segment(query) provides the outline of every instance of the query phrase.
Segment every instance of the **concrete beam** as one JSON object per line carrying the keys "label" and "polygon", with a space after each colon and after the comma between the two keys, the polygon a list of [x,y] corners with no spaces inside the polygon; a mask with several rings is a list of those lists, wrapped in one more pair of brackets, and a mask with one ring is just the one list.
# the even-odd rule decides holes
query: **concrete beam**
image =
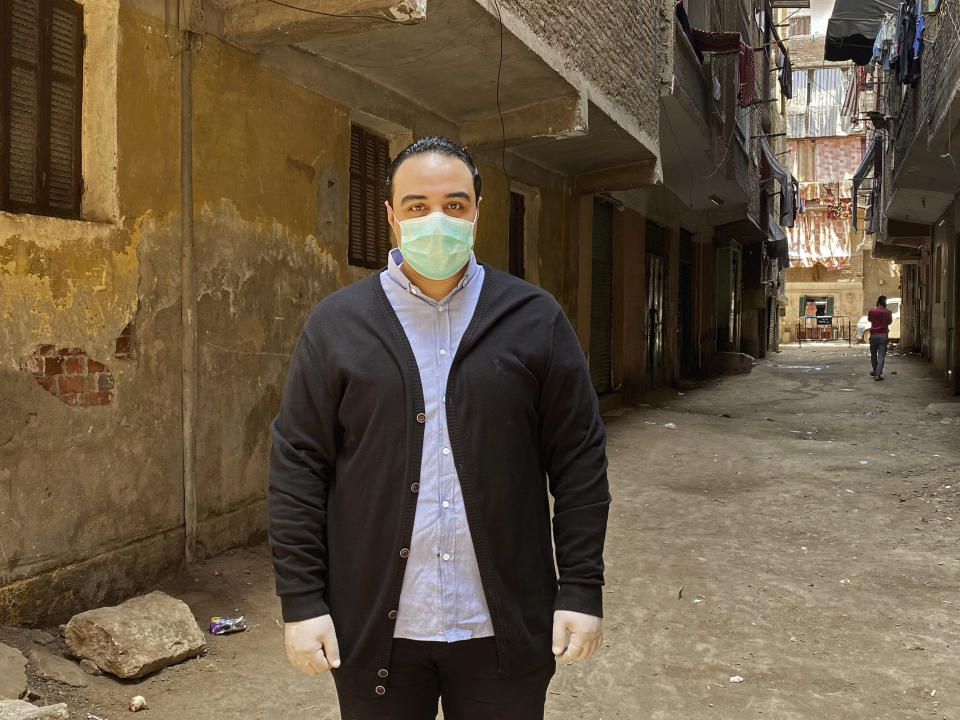
{"label": "concrete beam", "polygon": [[416,24],[425,19],[427,0],[299,0],[287,3],[295,8],[266,0],[221,1],[212,3],[220,9],[219,29],[216,34],[228,41],[254,51],[272,45],[290,45],[322,36],[361,33],[382,27],[385,23]]}
{"label": "concrete beam", "polygon": [[481,150],[499,147],[504,139],[508,145],[540,137],[561,138],[580,136],[587,134],[587,101],[583,96],[572,94],[505,111],[501,119],[499,114],[461,125],[460,142],[471,150]]}
{"label": "concrete beam", "polygon": [[574,193],[584,195],[634,188],[647,187],[655,185],[659,177],[658,163],[655,158],[578,175],[574,182]]}
{"label": "concrete beam", "polygon": [[411,101],[390,89],[376,84],[344,67],[293,48],[270,48],[259,53],[257,57],[259,63],[299,85],[355,110],[365,112],[375,117],[390,121],[419,134],[426,132],[456,137],[457,126],[440,116],[416,105]]}

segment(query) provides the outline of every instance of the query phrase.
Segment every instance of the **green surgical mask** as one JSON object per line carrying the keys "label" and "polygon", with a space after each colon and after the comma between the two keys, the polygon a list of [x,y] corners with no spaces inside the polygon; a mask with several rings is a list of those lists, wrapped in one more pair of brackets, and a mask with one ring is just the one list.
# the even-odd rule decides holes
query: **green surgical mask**
{"label": "green surgical mask", "polygon": [[397,221],[400,233],[400,249],[404,262],[409,263],[412,268],[424,277],[435,280],[444,280],[454,275],[467,264],[473,249],[474,241],[474,221],[451,217],[439,211],[428,215]]}

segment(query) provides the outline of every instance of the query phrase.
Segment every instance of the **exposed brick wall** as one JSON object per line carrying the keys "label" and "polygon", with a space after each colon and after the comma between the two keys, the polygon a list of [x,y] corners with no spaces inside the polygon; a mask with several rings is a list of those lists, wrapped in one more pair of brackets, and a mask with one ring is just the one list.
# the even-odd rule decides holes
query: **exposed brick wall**
{"label": "exposed brick wall", "polygon": [[31,373],[35,378],[39,385],[68,405],[73,406],[96,406],[109,405],[112,400],[115,385],[113,376],[109,369],[102,363],[89,357],[83,349],[68,347],[58,349],[53,345],[41,345],[23,364],[22,369]]}
{"label": "exposed brick wall", "polygon": [[[519,17],[535,33],[565,57],[569,66],[580,71],[605,94],[622,105],[625,110],[636,118],[647,133],[655,137],[658,133],[658,88],[654,57],[661,21],[665,12],[663,4],[654,0],[594,0],[587,2],[572,0],[500,0],[501,4]],[[672,33],[672,20],[668,28]]]}

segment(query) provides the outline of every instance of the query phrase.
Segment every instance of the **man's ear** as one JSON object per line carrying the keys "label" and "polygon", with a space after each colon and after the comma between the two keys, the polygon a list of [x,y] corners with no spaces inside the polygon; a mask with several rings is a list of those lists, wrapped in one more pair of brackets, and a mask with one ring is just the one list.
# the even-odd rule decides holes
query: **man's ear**
{"label": "man's ear", "polygon": [[385,200],[384,204],[386,211],[387,221],[396,244],[399,248],[399,236],[394,226],[395,220],[395,215],[389,201]]}

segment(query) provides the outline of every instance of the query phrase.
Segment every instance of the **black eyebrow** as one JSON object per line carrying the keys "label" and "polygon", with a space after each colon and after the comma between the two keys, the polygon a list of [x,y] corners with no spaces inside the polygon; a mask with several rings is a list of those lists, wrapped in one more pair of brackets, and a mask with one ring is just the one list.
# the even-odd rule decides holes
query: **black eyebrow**
{"label": "black eyebrow", "polygon": [[420,195],[407,195],[402,198],[401,204],[404,204],[410,200],[423,200],[427,199],[426,196]]}
{"label": "black eyebrow", "polygon": [[445,196],[448,198],[460,197],[469,200],[471,196],[467,192],[461,191],[449,193]]}

